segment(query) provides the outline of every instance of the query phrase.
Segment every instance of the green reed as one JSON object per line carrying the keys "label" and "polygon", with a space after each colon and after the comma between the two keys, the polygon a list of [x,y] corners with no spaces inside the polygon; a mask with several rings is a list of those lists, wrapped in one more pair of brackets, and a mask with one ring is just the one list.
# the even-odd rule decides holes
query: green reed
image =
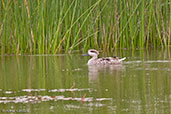
{"label": "green reed", "polygon": [[171,43],[170,39],[171,35],[171,5],[170,0],[157,0],[159,1],[151,0],[130,0],[132,1],[124,0],[87,0],[89,1],[81,0],[37,0],[31,1],[33,0],[0,0],[0,53],[3,54],[5,53],[10,54],[19,54],[26,53],[35,54],[71,52],[73,50],[77,50],[82,49],[86,50],[92,48],[107,50],[111,50],[117,48],[129,48],[133,49],[140,48],[169,48]]}

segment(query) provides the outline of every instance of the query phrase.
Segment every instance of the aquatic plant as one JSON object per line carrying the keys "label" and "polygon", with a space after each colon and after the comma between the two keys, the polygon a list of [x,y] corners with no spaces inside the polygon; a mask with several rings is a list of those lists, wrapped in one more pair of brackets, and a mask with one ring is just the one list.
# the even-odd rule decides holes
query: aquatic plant
{"label": "aquatic plant", "polygon": [[77,50],[82,49],[86,50],[90,48],[99,48],[105,50],[111,50],[117,48],[130,48],[134,49],[139,48],[169,48],[170,44],[171,32],[171,5],[170,0],[157,0],[159,1],[151,0],[87,0],[44,0],[0,0],[0,53],[3,54],[5,53],[10,54],[20,54],[27,53],[34,54],[55,53],[70,52],[73,50]]}

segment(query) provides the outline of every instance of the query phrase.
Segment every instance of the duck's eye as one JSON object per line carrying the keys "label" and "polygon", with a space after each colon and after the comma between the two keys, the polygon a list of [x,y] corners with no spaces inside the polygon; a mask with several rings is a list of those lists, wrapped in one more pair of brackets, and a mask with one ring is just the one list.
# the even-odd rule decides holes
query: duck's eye
{"label": "duck's eye", "polygon": [[92,50],[91,52],[90,50],[90,52],[98,54],[97,53],[97,52]]}

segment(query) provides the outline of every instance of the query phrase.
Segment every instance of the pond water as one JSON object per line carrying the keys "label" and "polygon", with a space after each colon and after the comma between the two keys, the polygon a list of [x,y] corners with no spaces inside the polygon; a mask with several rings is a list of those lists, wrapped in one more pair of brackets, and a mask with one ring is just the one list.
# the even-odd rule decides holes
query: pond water
{"label": "pond water", "polygon": [[101,53],[100,56],[110,56],[117,55],[122,57],[126,55],[127,59],[119,66],[115,65],[104,67],[93,67],[85,65],[90,57],[82,57],[80,52],[75,52],[72,54],[48,55],[22,56],[0,56],[0,113],[46,113],[44,114],[53,113],[74,113],[72,114],[81,113],[96,113],[101,114],[130,113],[143,114],[141,113],[156,114],[170,114],[171,112],[171,51],[167,50],[155,50],[146,52],[142,50],[123,50],[113,53]]}

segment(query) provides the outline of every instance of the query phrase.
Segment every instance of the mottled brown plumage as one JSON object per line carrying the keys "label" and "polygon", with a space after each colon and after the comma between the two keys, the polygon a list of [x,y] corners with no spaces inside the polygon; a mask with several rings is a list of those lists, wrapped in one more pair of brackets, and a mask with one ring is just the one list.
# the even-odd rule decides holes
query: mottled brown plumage
{"label": "mottled brown plumage", "polygon": [[105,65],[110,64],[108,65],[113,64],[122,64],[122,61],[126,59],[126,57],[125,57],[121,59],[118,58],[120,57],[110,57],[98,58],[99,52],[98,51],[94,49],[90,49],[89,51],[88,49],[88,54],[86,54],[93,57],[88,61],[88,63],[86,64],[91,65],[97,65],[95,64],[99,65],[97,64],[101,65]]}

